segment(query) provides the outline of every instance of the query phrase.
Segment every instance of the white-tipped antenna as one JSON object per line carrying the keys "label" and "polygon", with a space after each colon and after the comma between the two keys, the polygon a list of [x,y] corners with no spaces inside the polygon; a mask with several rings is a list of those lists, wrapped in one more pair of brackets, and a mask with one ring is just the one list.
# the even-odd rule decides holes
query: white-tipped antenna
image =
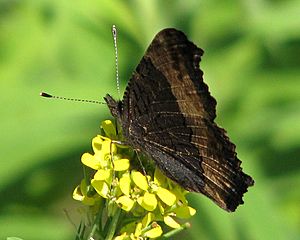
{"label": "white-tipped antenna", "polygon": [[119,75],[118,66],[118,56],[117,39],[117,29],[115,25],[113,25],[112,28],[113,39],[114,43],[115,53],[115,62],[116,74],[116,78],[117,88],[119,99],[121,98],[120,89]]}
{"label": "white-tipped antenna", "polygon": [[57,99],[70,101],[85,102],[89,103],[102,104],[106,104],[105,102],[101,102],[96,100],[90,100],[82,99],[72,98],[68,98],[60,96],[56,96],[43,92],[42,93],[41,91],[40,96],[48,98],[53,98]]}

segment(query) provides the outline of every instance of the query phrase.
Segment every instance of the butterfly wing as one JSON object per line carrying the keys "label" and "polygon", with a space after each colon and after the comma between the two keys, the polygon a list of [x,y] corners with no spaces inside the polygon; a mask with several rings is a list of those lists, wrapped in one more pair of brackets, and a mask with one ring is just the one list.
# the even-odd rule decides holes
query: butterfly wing
{"label": "butterfly wing", "polygon": [[234,211],[239,204],[243,203],[242,199],[243,193],[247,191],[247,187],[253,184],[252,178],[243,173],[235,151],[235,145],[231,143],[224,130],[220,128],[214,123],[216,102],[209,92],[207,87],[202,78],[203,73],[199,68],[199,64],[203,51],[189,41],[183,33],[174,29],[166,29],[158,33],[150,45],[128,84],[121,106],[118,111],[124,134],[129,143],[135,148],[140,149],[153,158],[162,171],[170,178],[178,183],[188,190],[203,193],[214,201],[221,207],[229,211]]}

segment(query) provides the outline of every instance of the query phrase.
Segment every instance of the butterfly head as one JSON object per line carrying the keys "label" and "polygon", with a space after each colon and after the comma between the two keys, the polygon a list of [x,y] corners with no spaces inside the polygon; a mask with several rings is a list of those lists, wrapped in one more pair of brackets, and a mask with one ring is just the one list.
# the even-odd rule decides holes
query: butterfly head
{"label": "butterfly head", "polygon": [[123,107],[122,106],[122,101],[117,101],[111,97],[108,93],[104,98],[104,99],[106,102],[111,112],[111,113],[115,118],[120,119],[121,117]]}

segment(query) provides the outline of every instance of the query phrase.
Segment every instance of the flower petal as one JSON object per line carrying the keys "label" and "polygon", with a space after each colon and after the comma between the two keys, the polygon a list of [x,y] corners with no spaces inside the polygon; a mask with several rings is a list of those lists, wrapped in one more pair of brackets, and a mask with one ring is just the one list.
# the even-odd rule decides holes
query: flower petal
{"label": "flower petal", "polygon": [[136,171],[132,171],[131,174],[132,179],[135,184],[141,189],[146,191],[148,188],[149,187],[148,182],[145,176],[140,172]]}
{"label": "flower petal", "polygon": [[99,151],[102,151],[103,149],[103,145],[106,140],[109,144],[110,140],[111,139],[101,136],[102,135],[98,135],[92,139],[92,146],[93,150],[95,153]]}
{"label": "flower petal", "polygon": [[122,193],[128,196],[130,194],[131,186],[131,179],[129,173],[124,173],[120,179],[120,181],[119,186]]}
{"label": "flower petal", "polygon": [[101,166],[99,161],[97,161],[97,160],[94,156],[89,153],[84,153],[81,158],[81,162],[86,166],[96,170],[100,168]]}
{"label": "flower petal", "polygon": [[146,192],[143,197],[138,198],[138,202],[142,207],[148,211],[152,211],[156,209],[157,205],[157,200],[154,194]]}
{"label": "flower petal", "polygon": [[116,152],[116,145],[114,144],[112,144],[112,140],[109,138],[99,135],[98,136],[93,138],[92,143],[92,147],[94,152],[96,153],[100,151],[104,153],[102,154],[112,154]]}
{"label": "flower petal", "polygon": [[156,238],[162,235],[163,232],[161,228],[158,224],[155,225],[157,226],[148,231],[143,234],[144,237],[152,238]]}
{"label": "flower petal", "polygon": [[165,224],[172,228],[179,228],[180,226],[180,224],[175,221],[171,216],[165,216],[164,219]]}
{"label": "flower petal", "polygon": [[112,170],[110,169],[104,170],[106,169],[100,169],[95,173],[94,178],[96,180],[106,181],[109,185],[111,183],[112,179]]}
{"label": "flower petal", "polygon": [[78,186],[74,189],[73,194],[73,199],[80,201],[82,201],[84,197],[81,191],[80,190],[80,186]]}
{"label": "flower petal", "polygon": [[189,218],[195,214],[196,212],[197,211],[193,208],[189,206],[185,205],[178,207],[173,210],[177,217],[185,219]]}
{"label": "flower petal", "polygon": [[160,187],[160,189],[159,187],[156,193],[159,198],[166,204],[169,206],[172,206],[175,202],[176,200],[176,196],[168,190],[164,188]]}
{"label": "flower petal", "polygon": [[118,203],[116,204],[119,204],[123,210],[127,211],[127,212],[131,210],[134,205],[134,201],[130,198],[127,196],[120,196],[122,197],[118,198],[116,202]]}
{"label": "flower petal", "polygon": [[134,235],[135,237],[139,237],[141,235],[142,231],[142,223],[138,222],[140,223],[137,223],[137,224]]}
{"label": "flower petal", "polygon": [[80,201],[84,204],[90,206],[94,205],[95,203],[95,198],[91,197],[87,197],[86,195],[83,195],[80,189],[80,186],[77,186],[73,192],[73,199]]}
{"label": "flower petal", "polygon": [[105,181],[101,181],[92,179],[91,182],[92,185],[99,195],[103,197],[103,198],[107,198],[109,196],[107,196],[109,192],[109,187],[108,185]]}
{"label": "flower petal", "polygon": [[119,160],[114,160],[113,162],[115,172],[116,171],[124,171],[128,169],[130,165],[129,159],[117,159]]}

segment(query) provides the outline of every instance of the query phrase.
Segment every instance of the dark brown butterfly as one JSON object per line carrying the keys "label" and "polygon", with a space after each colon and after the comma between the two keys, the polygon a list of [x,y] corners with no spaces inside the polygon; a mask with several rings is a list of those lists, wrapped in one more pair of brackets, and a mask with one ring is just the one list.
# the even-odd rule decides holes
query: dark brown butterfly
{"label": "dark brown butterfly", "polygon": [[243,172],[240,166],[241,162],[237,157],[234,144],[228,138],[225,130],[217,126],[214,122],[216,115],[216,101],[210,94],[207,86],[203,81],[203,73],[199,68],[199,64],[203,51],[188,40],[184,33],[175,29],[164,29],[156,35],[136,69],[128,84],[122,101],[116,101],[108,94],[105,99],[112,114],[120,122],[126,142],[134,148],[140,150],[153,159],[161,170],[170,178],[189,191],[200,192],[207,196],[222,208],[228,211],[235,211],[238,205],[243,203],[242,196],[254,182],[252,178]]}

